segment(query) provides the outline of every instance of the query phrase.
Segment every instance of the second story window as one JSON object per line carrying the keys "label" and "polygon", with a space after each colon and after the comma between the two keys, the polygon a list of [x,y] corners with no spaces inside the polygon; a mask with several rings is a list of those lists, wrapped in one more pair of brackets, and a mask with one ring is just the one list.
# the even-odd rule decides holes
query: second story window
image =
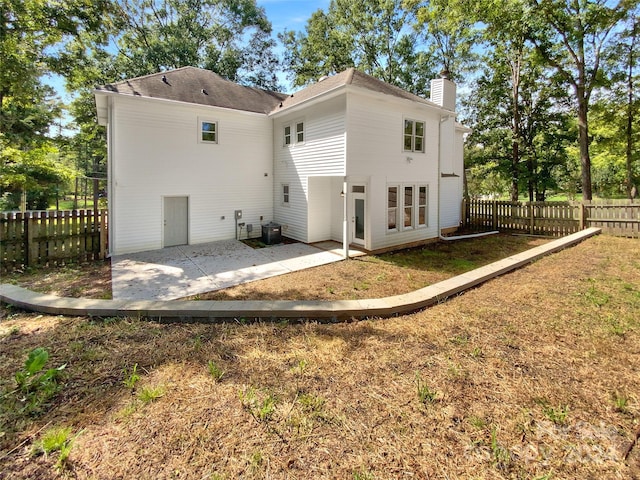
{"label": "second story window", "polygon": [[424,152],[424,142],[425,126],[424,122],[406,119],[404,121],[404,151],[417,152]]}
{"label": "second story window", "polygon": [[289,146],[304,143],[305,141],[305,127],[304,122],[300,121],[283,127],[283,146]]}

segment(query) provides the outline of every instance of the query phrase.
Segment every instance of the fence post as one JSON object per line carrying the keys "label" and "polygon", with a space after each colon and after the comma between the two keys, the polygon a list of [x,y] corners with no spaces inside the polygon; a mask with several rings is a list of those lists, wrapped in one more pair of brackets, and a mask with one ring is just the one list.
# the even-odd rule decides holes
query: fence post
{"label": "fence post", "polygon": [[532,235],[534,234],[535,214],[535,208],[533,203],[528,201],[528,205],[530,210],[529,221],[530,219],[530,234]]}
{"label": "fence post", "polygon": [[100,260],[104,260],[107,255],[108,244],[107,223],[107,210],[103,210],[99,212],[100,224],[100,247],[99,256]]}
{"label": "fence post", "polygon": [[584,202],[585,201],[581,201],[579,205],[579,229],[581,230],[585,229],[586,221],[586,206]]}
{"label": "fence post", "polygon": [[498,224],[498,211],[497,213],[498,208],[498,204],[496,200],[493,200],[490,205],[491,205],[492,211],[492,230],[497,230]]}

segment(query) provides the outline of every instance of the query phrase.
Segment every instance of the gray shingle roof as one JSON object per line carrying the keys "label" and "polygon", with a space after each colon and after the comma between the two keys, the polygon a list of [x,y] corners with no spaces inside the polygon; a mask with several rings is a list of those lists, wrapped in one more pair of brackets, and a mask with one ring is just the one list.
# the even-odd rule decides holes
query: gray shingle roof
{"label": "gray shingle roof", "polygon": [[336,75],[324,78],[291,95],[240,85],[225,79],[213,72],[195,67],[183,67],[178,69],[149,75],[99,87],[97,92],[109,92],[127,95],[155,98],[262,113],[275,113],[280,112],[338,88],[349,85],[392,96],[436,107],[435,103],[377,79],[353,68],[344,71]]}
{"label": "gray shingle roof", "polygon": [[213,106],[260,113],[268,113],[284,99],[287,95],[258,88],[243,86],[227,80],[211,71],[193,67],[183,67],[175,70],[152,74],[104,86],[98,88],[97,92],[110,92],[128,95],[165,99],[209,106]]}
{"label": "gray shingle roof", "polygon": [[437,106],[435,103],[418,96],[359,71],[354,68],[350,68],[338,74],[325,78],[289,96],[282,102],[282,106],[277,106],[272,113],[280,111],[294,106],[335,89],[346,85],[350,85],[366,89],[371,91],[404,99],[428,105]]}

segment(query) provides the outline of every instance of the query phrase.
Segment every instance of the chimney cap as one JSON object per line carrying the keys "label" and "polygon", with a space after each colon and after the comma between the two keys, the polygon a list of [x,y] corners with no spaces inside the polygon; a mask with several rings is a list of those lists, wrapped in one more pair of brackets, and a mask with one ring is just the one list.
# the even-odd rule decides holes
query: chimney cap
{"label": "chimney cap", "polygon": [[449,80],[451,79],[451,74],[449,70],[445,67],[439,74],[441,78]]}

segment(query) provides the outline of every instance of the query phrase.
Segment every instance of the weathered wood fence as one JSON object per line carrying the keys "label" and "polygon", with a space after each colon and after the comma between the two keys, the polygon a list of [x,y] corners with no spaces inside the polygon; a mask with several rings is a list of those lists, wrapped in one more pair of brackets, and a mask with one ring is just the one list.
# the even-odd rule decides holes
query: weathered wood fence
{"label": "weathered wood fence", "polygon": [[605,234],[617,236],[640,238],[640,204],[625,200],[569,202],[521,202],[470,200],[463,203],[463,227],[475,230],[496,230],[537,235],[564,236],[589,227],[600,227]]}
{"label": "weathered wood fence", "polygon": [[72,262],[81,262],[106,258],[108,246],[108,223],[106,210],[74,210],[70,211],[39,211],[20,213],[0,213],[0,271],[5,272],[28,266],[56,265]]}

